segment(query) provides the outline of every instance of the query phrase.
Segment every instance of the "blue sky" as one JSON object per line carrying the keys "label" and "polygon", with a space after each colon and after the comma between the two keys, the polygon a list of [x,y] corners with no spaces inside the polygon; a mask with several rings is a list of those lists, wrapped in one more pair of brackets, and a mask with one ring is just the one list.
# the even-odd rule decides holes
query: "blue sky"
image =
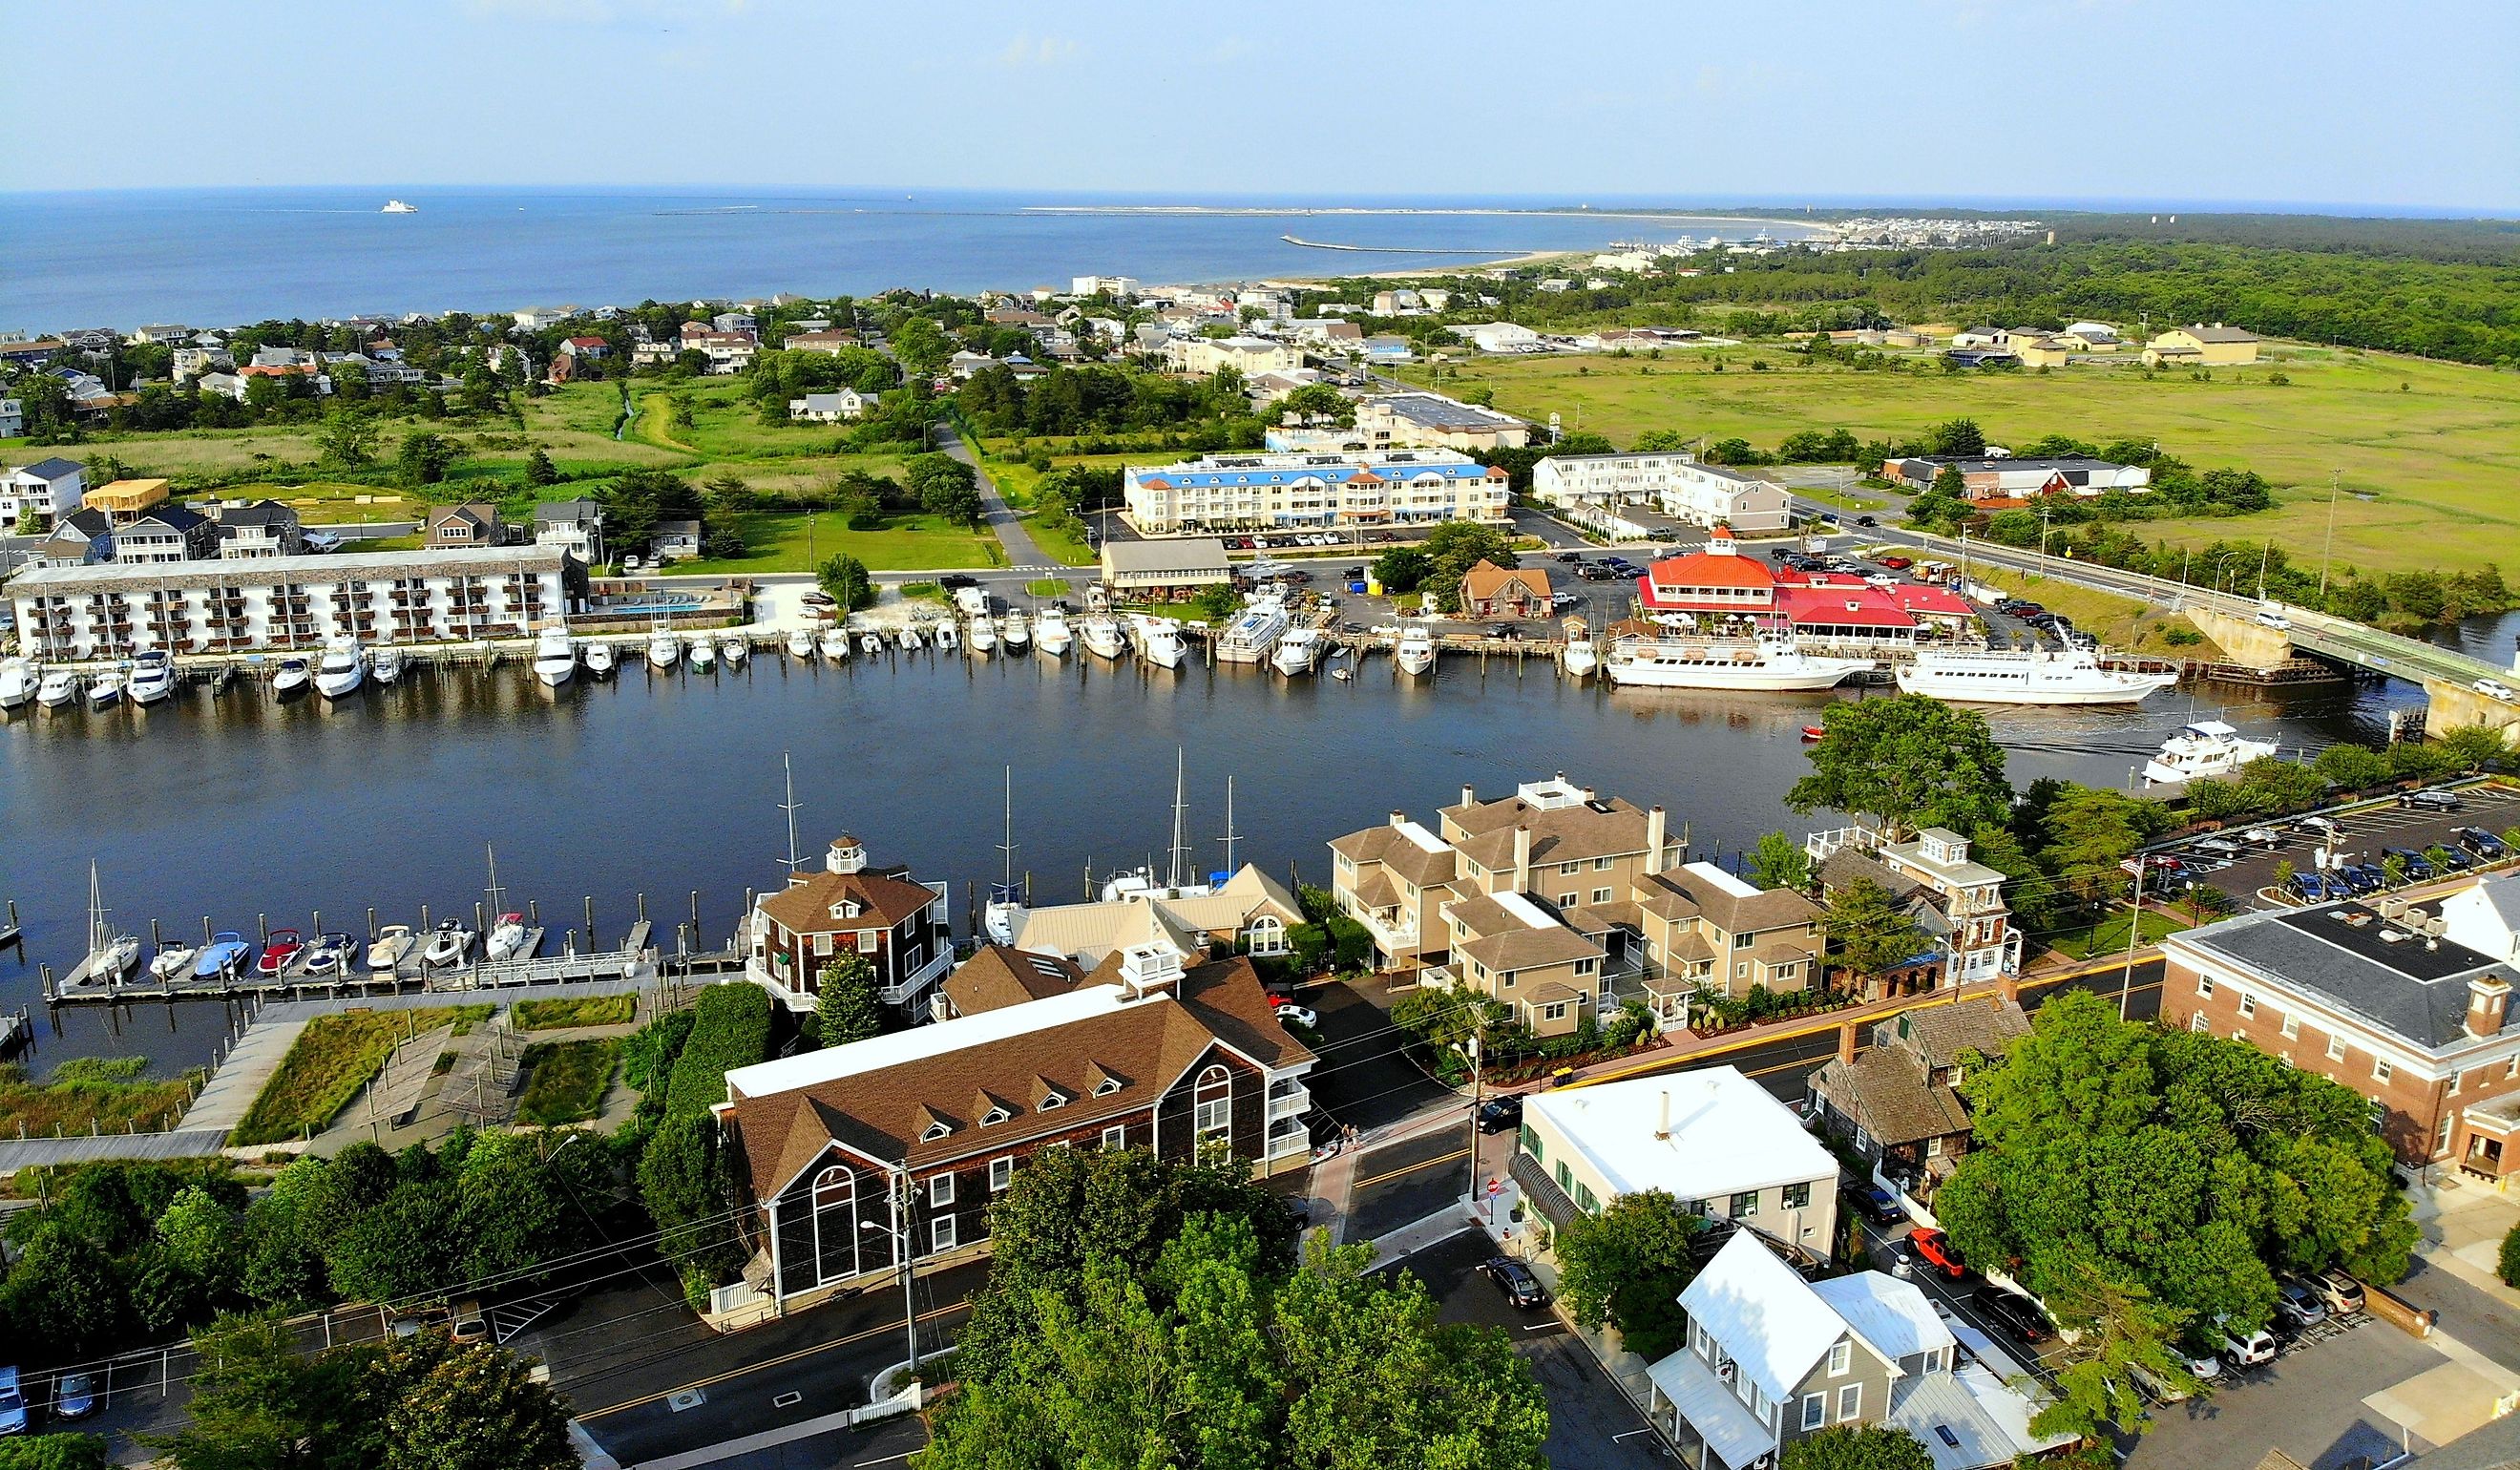
{"label": "blue sky", "polygon": [[716,184],[1214,194],[1626,196],[1691,201],[1876,199],[2293,202],[2512,212],[2520,199],[2520,6],[2505,0],[2342,4],[2317,0],[1777,0],[1742,5],[1615,0],[1574,6],[1296,0],[1255,7],[1137,0],[1063,5],[844,0],[179,0],[10,5],[0,26],[14,76],[78,79],[45,105],[19,110],[0,187],[19,190],[199,185]]}

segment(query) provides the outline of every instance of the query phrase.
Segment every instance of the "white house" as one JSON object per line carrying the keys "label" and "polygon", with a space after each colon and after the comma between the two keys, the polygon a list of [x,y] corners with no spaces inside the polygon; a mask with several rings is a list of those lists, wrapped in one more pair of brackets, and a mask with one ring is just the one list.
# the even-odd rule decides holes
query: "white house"
{"label": "white house", "polygon": [[1140,288],[1139,279],[1122,276],[1088,275],[1071,278],[1070,294],[1082,297],[1103,294],[1119,299],[1128,299],[1138,294]]}
{"label": "white house", "polygon": [[788,400],[788,412],[792,421],[827,423],[859,420],[877,407],[880,395],[845,387],[833,392],[810,392],[802,397]]}
{"label": "white house", "polygon": [[1186,338],[1169,340],[1164,347],[1166,369],[1177,374],[1206,376],[1226,367],[1236,368],[1246,378],[1265,373],[1285,372],[1302,366],[1302,353],[1288,344],[1248,335],[1220,338]]}
{"label": "white house", "polygon": [[1524,353],[1542,350],[1540,334],[1530,328],[1508,322],[1486,323],[1454,327],[1448,330],[1484,352],[1497,353]]}
{"label": "white house", "polygon": [[22,401],[15,398],[0,398],[0,438],[19,438],[23,432]]}
{"label": "white house", "polygon": [[[0,477],[0,524],[14,533],[27,515],[39,515],[50,521],[81,506],[84,498],[84,468],[79,463],[56,456],[10,469]],[[9,400],[6,407],[14,409],[17,401]]]}
{"label": "white house", "polygon": [[1684,451],[1659,453],[1548,457],[1534,465],[1532,494],[1542,504],[1559,508],[1611,512],[1623,506],[1646,505],[1669,516],[1704,527],[1726,522],[1738,531],[1783,530],[1790,524],[1789,496],[1783,487],[1725,467],[1699,464]]}
{"label": "white house", "polygon": [[1163,467],[1133,467],[1123,472],[1123,491],[1129,522],[1147,536],[1238,527],[1386,525],[1461,520],[1503,521],[1508,518],[1508,472],[1448,449],[1356,453],[1224,455]]}

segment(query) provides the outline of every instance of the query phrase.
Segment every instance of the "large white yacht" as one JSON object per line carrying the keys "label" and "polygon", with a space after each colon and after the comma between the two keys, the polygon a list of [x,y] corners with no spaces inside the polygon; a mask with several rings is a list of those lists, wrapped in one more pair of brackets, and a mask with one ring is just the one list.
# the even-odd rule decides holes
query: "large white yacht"
{"label": "large white yacht", "polygon": [[364,683],[367,665],[364,651],[354,639],[338,639],[328,644],[315,673],[314,681],[319,693],[329,700],[338,700],[356,692]]}
{"label": "large white yacht", "polygon": [[1432,669],[1438,652],[1430,627],[1423,623],[1407,623],[1400,626],[1399,638],[1394,649],[1395,659],[1401,671],[1412,676],[1423,674]]}
{"label": "large white yacht", "polygon": [[1179,623],[1174,619],[1148,615],[1141,615],[1135,619],[1135,629],[1141,654],[1148,662],[1166,669],[1176,669],[1184,659],[1186,647]]}
{"label": "large white yacht", "polygon": [[577,660],[575,651],[565,628],[554,627],[545,630],[539,637],[532,667],[535,677],[546,688],[557,689],[569,682],[575,673]]}
{"label": "large white yacht", "polygon": [[33,698],[42,676],[37,665],[25,657],[12,657],[0,662],[0,710],[13,709],[25,704]]}
{"label": "large white yacht", "polygon": [[1272,664],[1282,674],[1294,677],[1313,672],[1323,644],[1323,635],[1319,630],[1311,628],[1294,628],[1288,630],[1280,638],[1270,655]]}
{"label": "large white yacht", "polygon": [[1031,630],[1025,614],[1020,609],[1011,609],[1004,619],[1001,627],[1000,638],[1010,653],[1022,652],[1031,643]]}
{"label": "large white yacht", "polygon": [[647,658],[652,667],[657,670],[671,670],[679,663],[682,649],[681,642],[669,631],[659,630],[652,635],[647,647]]}
{"label": "large white yacht", "polygon": [[1256,663],[1266,660],[1292,620],[1282,596],[1275,589],[1255,594],[1217,638],[1215,658],[1222,663]]}
{"label": "large white yacht", "polygon": [[1901,690],[1958,702],[2031,705],[2087,705],[2131,704],[2178,681],[2176,673],[2142,673],[2102,667],[2094,653],[2080,648],[2054,652],[2041,649],[1919,650],[1913,663],[1898,667],[1894,673]]}
{"label": "large white yacht", "polygon": [[2210,720],[2188,723],[2164,741],[2158,754],[2147,763],[2141,775],[2145,785],[2176,784],[2197,780],[2228,775],[2255,760],[2276,754],[2276,741],[2245,739],[2234,727],[2222,721]]}
{"label": "large white yacht", "polygon": [[1748,690],[1815,690],[1833,687],[1852,675],[1874,667],[1870,659],[1805,654],[1786,637],[1767,633],[1747,639],[1680,638],[1625,638],[1614,642],[1599,667],[1614,686]]}
{"label": "large white yacht", "polygon": [[127,684],[127,693],[133,704],[144,706],[159,702],[171,696],[175,688],[174,668],[170,654],[161,648],[143,651],[136,659]]}

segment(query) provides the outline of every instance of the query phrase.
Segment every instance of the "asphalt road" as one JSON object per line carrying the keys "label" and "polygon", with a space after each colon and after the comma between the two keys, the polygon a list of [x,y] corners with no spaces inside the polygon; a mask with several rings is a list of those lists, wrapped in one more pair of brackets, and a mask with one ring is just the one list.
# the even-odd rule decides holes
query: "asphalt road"
{"label": "asphalt road", "polygon": [[1494,1325],[1506,1330],[1543,1387],[1550,1412],[1550,1433],[1543,1449],[1551,1464],[1563,1470],[1669,1470],[1659,1440],[1621,1390],[1603,1372],[1588,1349],[1546,1309],[1527,1311],[1512,1308],[1475,1267],[1495,1253],[1483,1233],[1467,1229],[1400,1259],[1384,1269],[1404,1270],[1419,1278],[1435,1298],[1441,1320]]}
{"label": "asphalt road", "polygon": [[1439,1212],[1469,1192],[1471,1168],[1466,1114],[1459,1126],[1362,1150],[1355,1161],[1346,1237],[1351,1240],[1373,1239]]}
{"label": "asphalt road", "polygon": [[1320,1059],[1305,1081],[1325,1123],[1369,1131],[1392,1124],[1451,1099],[1451,1091],[1430,1078],[1403,1053],[1401,1034],[1391,1025],[1385,1006],[1345,981],[1304,988],[1297,999],[1317,1011],[1320,1023],[1314,1047]]}
{"label": "asphalt road", "polygon": [[771,1448],[732,1455],[711,1462],[710,1470],[878,1470],[881,1467],[902,1465],[909,1455],[925,1447],[929,1439],[923,1419],[915,1414],[895,1417],[862,1429],[835,1430]]}

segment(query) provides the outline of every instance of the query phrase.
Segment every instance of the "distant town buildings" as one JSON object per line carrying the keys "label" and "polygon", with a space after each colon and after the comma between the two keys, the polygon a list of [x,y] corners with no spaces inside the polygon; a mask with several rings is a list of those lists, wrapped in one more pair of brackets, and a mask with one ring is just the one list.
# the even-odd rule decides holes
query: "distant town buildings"
{"label": "distant town buildings", "polygon": [[1533,466],[1532,496],[1543,506],[1609,521],[1621,508],[1642,506],[1688,524],[1706,527],[1726,525],[1742,532],[1780,531],[1790,526],[1790,496],[1782,486],[1726,467],[1700,464],[1685,452],[1572,456],[1549,456]]}
{"label": "distant town buildings", "polygon": [[2176,327],[2155,335],[2146,345],[2140,358],[2146,366],[2242,366],[2256,363],[2261,339],[2251,333],[2218,323]]}
{"label": "distant town buildings", "polygon": [[1122,474],[1126,515],[1142,534],[1156,536],[1214,530],[1425,524],[1449,520],[1505,521],[1508,502],[1508,473],[1447,449],[1338,454],[1217,455],[1164,467],[1131,467]]}
{"label": "distant town buildings", "polygon": [[1966,498],[1973,501],[2004,500],[2027,501],[2056,494],[2087,498],[2113,492],[2140,493],[2150,489],[2150,469],[2083,457],[1984,457],[1917,455],[1884,461],[1881,475],[1912,490],[1928,490],[1945,468],[1960,472]]}
{"label": "distant town buildings", "polygon": [[1279,452],[1365,451],[1406,448],[1449,448],[1470,453],[1525,447],[1530,441],[1531,425],[1509,415],[1430,392],[1408,392],[1366,396],[1356,400],[1352,427],[1291,425],[1273,428],[1267,433],[1266,448]]}

